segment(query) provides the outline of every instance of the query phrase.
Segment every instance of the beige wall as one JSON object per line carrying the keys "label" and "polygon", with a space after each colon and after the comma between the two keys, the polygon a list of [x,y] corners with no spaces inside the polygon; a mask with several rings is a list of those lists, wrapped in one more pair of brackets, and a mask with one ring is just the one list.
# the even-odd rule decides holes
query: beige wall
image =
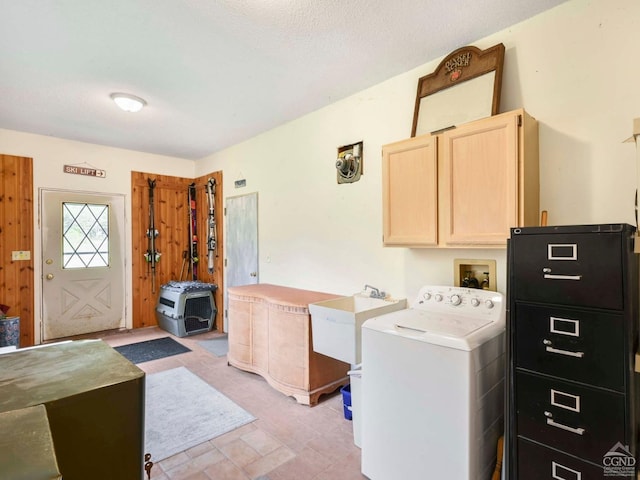
{"label": "beige wall", "polygon": [[[381,145],[409,137],[418,78],[433,71],[441,59],[436,60],[243,143],[200,160],[196,166],[197,173],[223,169],[226,196],[259,192],[260,281],[348,294],[360,290],[366,282],[411,300],[423,284],[452,284],[454,258],[496,258],[498,265],[498,290],[506,292],[506,251],[449,250],[386,248],[381,247]],[[484,49],[501,42],[506,46],[501,112],[523,107],[540,122],[541,208],[549,211],[549,224],[634,222],[633,205],[636,172],[634,144],[622,143],[630,134],[633,118],[640,116],[640,64],[636,60],[636,45],[640,44],[640,3],[636,0],[575,0],[472,44]],[[365,174],[358,184],[336,185],[334,164],[338,146],[364,140]],[[246,177],[247,187],[234,190],[233,180]]]}
{"label": "beige wall", "polygon": [[[192,170],[194,177],[222,169],[226,196],[259,192],[260,281],[345,294],[357,292],[367,283],[412,300],[421,286],[428,283],[452,284],[454,258],[495,258],[498,263],[498,290],[506,292],[506,252],[502,250],[450,250],[382,248],[380,145],[409,137],[418,78],[435,70],[440,58],[247,141],[196,162],[103,147],[0,129],[0,152],[33,157],[36,194],[39,188],[62,188],[124,194],[130,219],[130,170],[182,176]],[[634,145],[621,142],[630,135],[632,119],[640,116],[640,64],[636,60],[635,46],[640,44],[640,3],[636,0],[575,0],[472,44],[484,49],[502,41],[506,48],[501,111],[523,107],[540,122],[541,208],[549,211],[549,224],[634,222],[633,205],[636,173]],[[338,146],[363,140],[366,173],[357,184],[337,185],[334,164]],[[63,174],[61,165],[85,162],[108,172],[105,180]],[[235,190],[233,181],[245,178],[248,186]],[[39,258],[39,229],[35,255]],[[40,266],[36,267],[36,279],[40,278]]]}

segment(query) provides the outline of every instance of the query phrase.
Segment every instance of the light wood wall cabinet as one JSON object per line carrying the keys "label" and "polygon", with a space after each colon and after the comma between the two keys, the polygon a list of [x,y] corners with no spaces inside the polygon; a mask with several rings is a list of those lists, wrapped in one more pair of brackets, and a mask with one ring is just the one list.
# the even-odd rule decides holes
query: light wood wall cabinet
{"label": "light wood wall cabinet", "polygon": [[385,246],[425,247],[504,248],[511,227],[538,225],[539,207],[538,122],[523,110],[519,109],[465,124],[437,135],[425,135],[383,146],[383,242]]}
{"label": "light wood wall cabinet", "polygon": [[332,392],[349,382],[348,372],[350,365],[313,351],[311,325],[308,304],[335,298],[335,295],[267,284],[228,287],[229,347],[227,358],[230,365],[262,376],[273,388],[296,399],[299,404],[316,405],[321,394]]}

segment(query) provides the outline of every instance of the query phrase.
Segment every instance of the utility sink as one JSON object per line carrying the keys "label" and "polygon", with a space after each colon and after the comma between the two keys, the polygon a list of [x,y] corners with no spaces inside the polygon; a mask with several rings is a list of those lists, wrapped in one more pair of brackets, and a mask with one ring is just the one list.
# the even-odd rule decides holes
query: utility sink
{"label": "utility sink", "polygon": [[312,323],[313,351],[354,365],[361,362],[361,326],[368,319],[406,308],[406,299],[380,299],[357,294],[350,296],[340,297],[315,303],[309,305]]}

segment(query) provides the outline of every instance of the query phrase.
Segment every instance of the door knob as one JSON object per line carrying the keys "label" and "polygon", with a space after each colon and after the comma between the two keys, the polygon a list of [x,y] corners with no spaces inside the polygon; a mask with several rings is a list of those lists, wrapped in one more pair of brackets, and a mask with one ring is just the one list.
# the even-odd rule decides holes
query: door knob
{"label": "door knob", "polygon": [[48,280],[52,280],[54,277],[54,275],[50,273],[46,275],[46,279]]}

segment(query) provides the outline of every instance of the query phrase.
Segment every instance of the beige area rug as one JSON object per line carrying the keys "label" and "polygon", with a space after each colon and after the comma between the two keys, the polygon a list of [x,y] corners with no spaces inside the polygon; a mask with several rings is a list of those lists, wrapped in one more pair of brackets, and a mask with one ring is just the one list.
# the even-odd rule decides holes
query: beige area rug
{"label": "beige area rug", "polygon": [[209,385],[185,367],[181,367],[153,374],[146,375],[145,428],[145,452],[152,455],[151,461],[157,462],[256,420],[253,416],[224,395]]}

